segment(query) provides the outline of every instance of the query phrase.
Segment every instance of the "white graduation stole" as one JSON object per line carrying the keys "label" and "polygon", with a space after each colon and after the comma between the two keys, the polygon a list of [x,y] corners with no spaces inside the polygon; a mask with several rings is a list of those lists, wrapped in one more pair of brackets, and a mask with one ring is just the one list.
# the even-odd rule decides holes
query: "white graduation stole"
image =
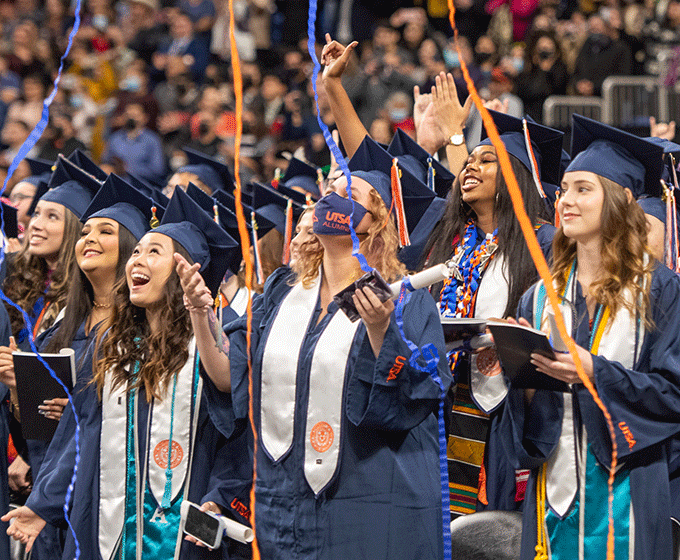
{"label": "white graduation stole", "polygon": [[[151,406],[150,420],[151,424],[147,429],[147,441],[146,464],[137,475],[137,488],[138,518],[144,513],[139,504],[143,504],[147,478],[151,492],[158,504],[162,502],[165,490],[168,453],[170,419],[174,411],[171,459],[172,478],[171,485],[171,502],[177,497],[182,488],[188,489],[192,449],[195,438],[197,410],[192,420],[192,401],[196,346],[193,338],[189,345],[189,358],[178,374],[173,411],[172,380],[162,401],[154,400]],[[132,420],[127,417],[127,385],[112,390],[108,373],[102,400],[102,421],[100,447],[100,458],[99,543],[102,559],[109,560],[117,552],[125,521],[126,471],[126,448],[128,421],[134,422],[135,454],[138,465],[140,459],[137,439],[138,431],[137,406]],[[137,550],[139,555],[142,549],[141,519],[138,520]],[[201,383],[200,378],[195,401],[200,402]],[[157,517],[162,523],[162,514]]]}
{"label": "white graduation stole", "polygon": [[[572,395],[565,392],[561,434],[557,446],[547,462],[546,499],[552,509],[561,519],[568,513],[578,490],[578,473],[577,466],[579,447],[575,431]],[[610,360],[620,362],[625,368],[632,369],[644,337],[644,324],[625,307],[621,306],[614,317],[610,317],[601,338],[597,354]],[[541,313],[541,325],[548,325],[547,316],[550,302],[544,299],[543,310],[539,309],[541,305],[539,292],[544,291],[541,280],[534,291],[534,316]],[[572,335],[574,327],[572,309],[566,302],[559,305],[568,332]],[[570,274],[564,293],[567,300],[574,292],[578,274]],[[628,289],[623,293],[626,301],[633,301],[633,294]]]}
{"label": "white graduation stole", "polygon": [[[313,286],[306,290],[301,283],[295,285],[282,301],[266,341],[261,374],[261,441],[268,454],[276,461],[281,459],[292,446],[296,411],[295,407],[296,385],[300,352],[316,307],[321,279],[320,273]],[[352,323],[339,309],[330,320],[317,342],[311,361],[307,413],[304,432],[305,442],[304,474],[312,490],[318,495],[332,479],[339,461],[345,376],[351,347],[360,322]]]}

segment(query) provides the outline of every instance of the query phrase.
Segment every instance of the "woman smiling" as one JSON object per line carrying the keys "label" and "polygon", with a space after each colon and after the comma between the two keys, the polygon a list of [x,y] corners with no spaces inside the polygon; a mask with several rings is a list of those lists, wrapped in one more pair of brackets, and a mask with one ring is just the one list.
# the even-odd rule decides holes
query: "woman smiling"
{"label": "woman smiling", "polygon": [[[680,374],[677,365],[680,336],[676,324],[680,308],[680,279],[648,254],[645,215],[635,200],[643,191],[654,197],[659,193],[663,150],[652,143],[577,115],[573,119],[572,161],[564,174],[558,206],[561,222],[553,244],[553,275],[555,288],[563,300],[560,309],[585,371],[609,412],[615,431],[619,464],[613,486],[615,558],[665,559],[672,557],[668,476],[669,438],[680,431]],[[604,417],[579,377],[571,355],[558,353],[554,360],[532,353],[532,360],[539,371],[569,384],[569,392],[511,389],[501,423],[501,433],[509,449],[523,467],[532,469],[525,509],[521,559],[531,559],[541,550],[553,559],[573,558],[576,547],[584,557],[603,557],[607,544],[608,498],[606,488],[613,447]],[[522,324],[546,329],[550,305],[545,303],[545,288],[540,282],[523,296],[518,312]]]}

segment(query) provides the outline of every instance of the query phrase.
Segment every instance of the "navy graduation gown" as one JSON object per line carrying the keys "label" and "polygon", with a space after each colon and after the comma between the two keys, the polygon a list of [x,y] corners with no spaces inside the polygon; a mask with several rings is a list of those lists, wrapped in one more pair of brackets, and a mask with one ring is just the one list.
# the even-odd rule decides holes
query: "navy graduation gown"
{"label": "navy graduation gown", "polygon": [[[247,515],[247,489],[251,474],[251,467],[247,459],[248,448],[245,434],[228,442],[214,427],[207,412],[207,403],[204,396],[199,406],[199,415],[188,500],[200,504],[212,500],[226,511],[239,511],[231,505],[237,499],[246,503],[243,512]],[[97,560],[101,558],[98,545],[99,468],[101,425],[101,406],[94,386],[89,383],[92,376],[92,347],[90,347],[80,370],[74,399],[81,427],[80,438],[81,461],[70,507],[70,515],[80,546],[82,560]],[[65,526],[63,507],[66,489],[70,483],[75,457],[75,421],[71,408],[67,406],[51,443],[41,470],[39,487],[32,493],[27,506],[51,524]],[[184,541],[180,555],[181,559],[249,559],[249,548],[226,539],[220,549],[213,552]],[[148,406],[145,395],[141,391],[137,399],[140,423],[139,429],[140,447],[144,447]],[[66,535],[63,559],[72,559],[75,554],[75,541],[69,530]],[[232,515],[238,522],[247,523],[247,517]]]}
{"label": "navy graduation gown", "polygon": [[[395,380],[386,381],[397,356],[412,355],[400,335],[393,316],[378,358],[373,355],[364,326],[360,325],[350,351],[343,397],[342,430],[337,471],[327,487],[316,498],[304,475],[305,426],[311,361],[316,343],[335,313],[342,313],[334,303],[330,304],[327,315],[317,324],[321,309],[318,301],[300,352],[293,442],[290,451],[276,464],[259,445],[257,454],[256,523],[260,550],[264,559],[331,560],[342,558],[399,558],[405,560],[420,558],[436,559],[442,557],[442,522],[437,415],[440,389],[429,375],[406,364]],[[248,414],[248,387],[246,353],[246,316],[226,327],[231,343],[230,352],[232,395],[218,392],[209,382],[210,412],[217,426],[227,434],[242,427]],[[290,289],[290,269],[284,267],[276,270],[265,283],[264,294],[254,302],[252,344],[253,354],[255,423],[260,426],[260,373],[266,339],[280,304]],[[434,342],[439,352],[439,373],[447,389],[451,378],[445,358],[443,336],[437,311],[427,290],[413,292],[404,310],[404,328],[406,336],[419,346]]]}
{"label": "navy graduation gown", "polygon": [[[0,382],[0,494],[0,507],[4,515],[9,509],[8,463],[7,453],[9,436],[9,425],[11,413],[9,409],[9,388]],[[8,346],[11,333],[11,326],[8,314],[4,306],[0,305],[0,345]],[[9,538],[6,533],[8,527],[8,523],[0,522],[0,558],[5,558],[9,559]]]}
{"label": "navy graduation gown", "polygon": [[[612,416],[616,433],[619,462],[629,469],[631,499],[635,516],[634,551],[636,559],[665,560],[671,558],[670,501],[668,478],[669,439],[680,432],[680,329],[678,325],[680,314],[680,278],[663,266],[657,265],[652,277],[650,298],[654,328],[646,331],[638,359],[633,370],[625,369],[621,364],[599,356],[593,356],[595,383],[598,393]],[[563,411],[562,393],[540,390],[536,392],[530,406],[525,409],[523,390],[511,388],[501,422],[501,430],[510,455],[515,457],[519,467],[533,469],[527,487],[521,560],[534,559],[536,539],[536,477],[540,466],[545,463],[557,445],[560,436]],[[611,461],[611,443],[604,417],[583,385],[579,384],[573,386],[572,392],[578,415],[577,425],[585,424],[591,450],[599,463],[607,467]],[[588,348],[590,334],[585,300],[577,283],[577,297],[575,315],[578,319],[573,336],[578,345]],[[532,322],[534,286],[523,296],[517,315]],[[629,431],[625,434],[619,427],[625,423]],[[635,438],[631,448],[627,439]]]}

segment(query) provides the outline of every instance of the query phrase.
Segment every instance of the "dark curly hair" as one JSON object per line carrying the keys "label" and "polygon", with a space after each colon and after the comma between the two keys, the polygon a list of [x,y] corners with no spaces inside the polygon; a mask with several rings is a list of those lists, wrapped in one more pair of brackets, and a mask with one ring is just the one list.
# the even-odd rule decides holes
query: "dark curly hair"
{"label": "dark curly hair", "polygon": [[[108,371],[111,376],[111,385],[114,390],[132,380],[131,388],[144,388],[148,402],[152,398],[161,399],[174,375],[183,367],[189,356],[188,348],[192,333],[190,318],[183,302],[183,293],[178,276],[174,268],[164,286],[159,323],[162,327],[159,333],[152,334],[146,316],[146,310],[130,303],[130,292],[125,276],[114,287],[114,302],[111,315],[98,329],[95,346],[96,361],[92,383],[96,384],[98,394],[101,399]],[[182,255],[190,263],[194,262],[183,247],[173,240],[174,251]],[[132,372],[138,368],[134,381]]]}

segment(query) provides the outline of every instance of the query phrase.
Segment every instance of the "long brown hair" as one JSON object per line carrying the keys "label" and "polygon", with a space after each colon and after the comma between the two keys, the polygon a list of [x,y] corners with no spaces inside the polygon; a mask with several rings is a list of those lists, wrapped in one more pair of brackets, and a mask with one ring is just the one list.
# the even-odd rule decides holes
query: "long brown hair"
{"label": "long brown hair", "polygon": [[[644,311],[640,315],[647,328],[652,326],[649,310],[649,296],[651,284],[651,274],[655,266],[655,260],[644,256],[651,254],[647,244],[647,228],[644,212],[634,199],[628,198],[623,187],[608,179],[598,175],[604,192],[604,197],[601,218],[601,226],[602,246],[601,251],[603,274],[590,285],[589,293],[600,305],[609,307],[612,317],[622,305],[634,316],[641,299]],[[559,293],[565,289],[568,273],[576,256],[577,242],[564,235],[563,228],[558,228],[553,241],[553,262],[552,271]],[[633,296],[633,301],[627,301],[624,296],[625,289],[629,289]]]}
{"label": "long brown hair", "polygon": [[[406,270],[404,265],[397,257],[399,242],[396,226],[385,205],[376,190],[372,188],[369,192],[370,197],[368,210],[373,216],[374,220],[368,230],[367,234],[360,244],[360,251],[366,258],[369,265],[379,271],[387,282],[392,282],[403,276]],[[300,255],[293,268],[296,273],[296,283],[301,282],[306,288],[312,285],[318,274],[324,253],[322,245],[318,241],[308,244],[308,246]],[[358,270],[355,280],[363,273]]]}
{"label": "long brown hair", "polygon": [[[45,296],[45,304],[51,304],[42,319],[42,330],[50,327],[65,304],[69,286],[69,280],[77,266],[75,258],[75,246],[83,227],[78,218],[68,208],[64,207],[64,226],[63,239],[58,256],[57,264],[52,274],[49,287],[45,290],[48,273],[48,267],[45,258],[29,254],[30,246],[26,235],[21,249],[14,257],[10,264],[8,274],[4,282],[3,289],[6,295],[22,309],[29,313],[39,298]],[[23,315],[11,306],[6,305],[11,321],[12,334],[17,335],[24,327]]]}
{"label": "long brown hair", "polygon": [[[167,389],[172,376],[184,366],[189,356],[188,348],[192,333],[190,318],[183,302],[183,292],[174,266],[164,287],[159,322],[161,329],[159,333],[152,334],[146,316],[146,310],[131,304],[129,289],[125,275],[114,288],[114,302],[110,317],[98,328],[95,347],[95,356],[99,356],[95,363],[93,379],[101,399],[108,371],[111,376],[111,385],[113,390],[132,380],[128,388],[144,388],[148,402],[152,397],[160,400]],[[173,240],[174,251],[182,255],[190,263],[194,262],[183,247]]]}

